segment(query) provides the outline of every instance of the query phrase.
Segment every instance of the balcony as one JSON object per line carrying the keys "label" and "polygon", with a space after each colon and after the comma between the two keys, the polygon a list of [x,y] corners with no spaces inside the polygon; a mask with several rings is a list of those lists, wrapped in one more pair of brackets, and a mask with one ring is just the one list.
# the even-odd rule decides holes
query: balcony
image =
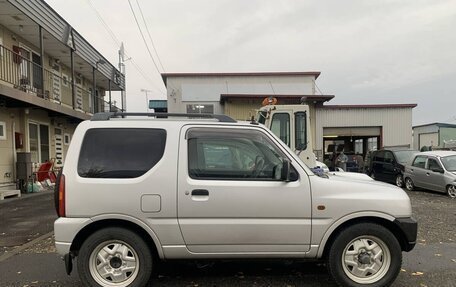
{"label": "balcony", "polygon": [[56,61],[50,70],[34,62],[34,57],[30,57],[28,52],[18,47],[13,47],[14,51],[0,45],[0,84],[5,85],[28,94],[31,97],[37,97],[55,104],[89,115],[99,112],[115,111],[120,110],[117,106],[115,102],[106,101],[104,97],[99,95],[99,87],[94,92],[92,88],[85,89],[92,84],[82,77],[75,74],[74,83],[70,76],[63,76],[60,72],[60,67]]}

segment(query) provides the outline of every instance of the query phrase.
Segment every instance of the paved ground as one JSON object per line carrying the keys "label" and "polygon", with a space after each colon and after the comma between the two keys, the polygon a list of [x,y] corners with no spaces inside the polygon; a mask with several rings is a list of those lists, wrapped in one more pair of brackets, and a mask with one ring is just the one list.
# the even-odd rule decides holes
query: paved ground
{"label": "paved ground", "polygon": [[[425,192],[408,193],[411,198],[415,217],[419,220],[418,244],[412,252],[404,254],[403,269],[393,286],[405,287],[412,286],[424,287],[429,286],[441,286],[456,287],[456,201],[437,193]],[[161,265],[157,277],[151,280],[151,286],[268,286],[336,286],[329,276],[323,264],[294,261],[226,261],[217,262],[213,265],[198,268],[193,262],[170,262]],[[0,262],[0,286],[81,286],[75,269],[70,277],[66,275],[63,264],[53,246],[53,238],[50,236],[23,250],[18,254]],[[29,237],[18,234],[17,238],[22,239],[21,243],[35,237],[37,233],[44,234],[52,230],[52,225],[48,220],[53,220],[55,212],[52,205],[52,195],[40,195],[39,203],[52,207],[51,212],[45,211],[43,217],[35,213],[37,219],[36,228],[41,232],[30,232],[16,224],[18,230]],[[3,217],[3,211],[5,204],[0,204],[0,213]],[[7,223],[0,219],[0,227],[3,233],[3,225]],[[25,202],[32,208],[36,205]],[[18,200],[14,205],[20,205]],[[0,242],[10,242],[9,239]]]}

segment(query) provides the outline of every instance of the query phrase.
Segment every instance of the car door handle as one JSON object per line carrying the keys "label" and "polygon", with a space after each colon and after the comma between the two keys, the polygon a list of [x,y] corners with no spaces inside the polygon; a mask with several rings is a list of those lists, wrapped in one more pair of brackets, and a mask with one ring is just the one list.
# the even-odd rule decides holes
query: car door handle
{"label": "car door handle", "polygon": [[427,174],[425,175],[430,176],[430,173],[428,172],[425,173]]}
{"label": "car door handle", "polygon": [[209,191],[204,189],[194,189],[196,190],[192,190],[191,195],[194,196],[209,196]]}

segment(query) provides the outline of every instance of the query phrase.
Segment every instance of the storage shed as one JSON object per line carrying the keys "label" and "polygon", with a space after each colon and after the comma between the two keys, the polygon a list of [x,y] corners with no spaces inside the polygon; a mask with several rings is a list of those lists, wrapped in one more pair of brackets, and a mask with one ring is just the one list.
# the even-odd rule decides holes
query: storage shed
{"label": "storage shed", "polygon": [[432,147],[445,148],[445,142],[456,140],[456,124],[442,123],[430,123],[432,124],[419,125],[413,127],[413,145],[415,149],[420,149],[424,147]]}

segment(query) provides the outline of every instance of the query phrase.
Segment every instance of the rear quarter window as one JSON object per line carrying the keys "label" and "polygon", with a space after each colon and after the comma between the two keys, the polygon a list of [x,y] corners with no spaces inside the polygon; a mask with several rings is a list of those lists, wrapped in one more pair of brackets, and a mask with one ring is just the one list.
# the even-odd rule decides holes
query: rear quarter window
{"label": "rear quarter window", "polygon": [[98,128],[96,129],[89,129],[84,136],[78,163],[78,172],[79,176],[87,178],[133,178],[138,177],[144,174],[158,163],[163,156],[166,142],[166,131],[162,129],[137,129],[115,128]]}

